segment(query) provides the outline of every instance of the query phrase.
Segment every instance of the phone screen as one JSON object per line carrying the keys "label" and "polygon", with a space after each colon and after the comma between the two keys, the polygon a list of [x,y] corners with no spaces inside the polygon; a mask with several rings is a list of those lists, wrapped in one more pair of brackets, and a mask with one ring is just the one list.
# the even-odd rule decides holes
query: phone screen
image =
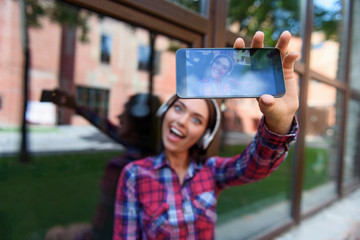
{"label": "phone screen", "polygon": [[176,53],[176,87],[177,95],[182,98],[242,98],[259,97],[264,94],[269,94],[280,98],[285,92],[285,88],[281,57],[280,51],[275,48],[246,48],[242,49],[226,48],[185,48],[179,49]]}

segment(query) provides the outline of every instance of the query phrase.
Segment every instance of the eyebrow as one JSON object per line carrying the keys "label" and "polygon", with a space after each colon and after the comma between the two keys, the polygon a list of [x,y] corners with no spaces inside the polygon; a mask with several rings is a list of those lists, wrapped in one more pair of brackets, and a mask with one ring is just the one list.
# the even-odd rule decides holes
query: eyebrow
{"label": "eyebrow", "polygon": [[[206,118],[202,115],[196,112],[194,112],[192,113],[199,117],[203,119],[204,119]],[[187,109],[186,105],[179,99],[177,102],[182,105],[185,109]]]}

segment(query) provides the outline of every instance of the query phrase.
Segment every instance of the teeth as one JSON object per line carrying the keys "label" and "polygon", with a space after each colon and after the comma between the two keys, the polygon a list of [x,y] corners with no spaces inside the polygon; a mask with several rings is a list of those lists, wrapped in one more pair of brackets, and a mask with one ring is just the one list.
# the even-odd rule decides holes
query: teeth
{"label": "teeth", "polygon": [[171,127],[170,130],[177,135],[181,137],[184,137],[184,135],[179,131],[175,128]]}

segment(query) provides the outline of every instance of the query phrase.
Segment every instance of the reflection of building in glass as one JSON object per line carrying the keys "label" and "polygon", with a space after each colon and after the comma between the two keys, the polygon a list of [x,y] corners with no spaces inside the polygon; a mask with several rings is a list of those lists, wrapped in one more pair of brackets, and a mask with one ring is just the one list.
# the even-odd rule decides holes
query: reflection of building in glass
{"label": "reflection of building in glass", "polygon": [[[147,45],[139,44],[138,49],[138,68],[139,70],[148,71],[149,69],[149,64],[151,49],[149,45]],[[160,66],[159,67],[160,61],[160,52],[156,51],[155,52],[154,61],[154,65],[155,71],[154,69],[155,74],[159,74]]]}
{"label": "reflection of building in glass", "polygon": [[110,62],[111,55],[112,41],[111,36],[104,34],[102,34],[101,37],[101,62],[107,64],[111,63]]}
{"label": "reflection of building in glass", "polygon": [[[92,26],[89,35],[90,43],[82,43],[78,41],[75,54],[75,66],[74,83],[76,87],[83,87],[108,90],[108,107],[103,112],[115,121],[122,104],[129,95],[135,92],[147,92],[148,80],[148,74],[146,70],[150,51],[147,31],[139,28],[134,29],[124,23],[108,18],[99,19],[93,16],[89,22]],[[42,89],[52,89],[58,86],[60,37],[61,35],[59,26],[44,20],[42,29],[30,29],[30,37],[38,40],[30,42],[33,53],[32,58],[30,97],[32,101],[39,101]],[[158,36],[156,43],[155,64],[155,92],[161,96],[168,96],[175,91],[175,65],[174,52],[167,50],[172,41],[162,36]],[[2,95],[2,116],[0,116],[0,123],[12,125],[20,123],[20,112],[13,112],[8,102],[19,102],[22,97],[10,93],[14,91],[9,88],[19,89],[21,85],[21,62],[19,57],[11,56],[17,65],[17,74],[8,74],[6,68],[0,69],[2,76],[9,76],[2,79],[8,79],[2,84],[6,90]],[[257,106],[250,100],[235,100],[239,102],[232,115],[226,114],[228,119],[223,120],[231,124],[226,127],[228,131],[237,131],[252,132],[256,130],[256,124],[261,116]],[[330,112],[328,99],[335,101],[335,92],[324,89],[319,89],[314,85],[309,94],[312,104],[318,112],[326,98],[326,112]],[[238,51],[234,59],[239,64],[250,64],[249,51]],[[331,49],[335,52],[336,48],[325,48],[329,45],[326,41],[321,47],[313,50],[328,55],[334,55]],[[87,124],[81,117],[73,116],[71,123],[76,124]],[[12,37],[5,38],[1,44],[7,45],[14,40],[16,31],[14,29]],[[293,49],[300,52],[301,42],[294,38],[292,42],[294,44]],[[329,65],[320,69],[326,72],[334,68]],[[328,114],[328,118],[334,118],[334,114]],[[330,120],[326,123],[331,124],[335,120]],[[309,129],[321,129],[316,126]],[[192,56],[195,60],[199,56]],[[311,61],[315,63],[322,61]],[[46,50],[42,46],[47,46]]]}
{"label": "reflection of building in glass", "polygon": [[[73,79],[60,79],[60,67],[61,51],[67,51],[67,47],[61,49],[61,27],[46,19],[42,19],[42,28],[30,28],[31,67],[30,72],[29,100],[43,106],[29,109],[31,116],[42,114],[38,109],[45,109],[45,104],[40,102],[41,90],[46,89],[52,89],[62,86],[73,94],[79,94],[76,99],[84,99],[84,89],[90,89],[96,92],[106,92],[106,94],[95,94],[94,96],[107,96],[91,100],[92,102],[100,100],[95,110],[106,115],[114,122],[118,121],[117,116],[122,110],[122,106],[129,96],[137,92],[147,92],[149,83],[148,65],[150,52],[149,41],[149,34],[146,29],[132,27],[125,23],[106,17],[99,18],[94,14],[89,20],[90,30],[88,34],[89,42],[83,43],[77,39],[75,51],[73,52],[74,62],[74,70]],[[18,125],[21,121],[21,111],[13,111],[13,104],[21,105],[22,92],[18,90],[22,88],[22,63],[20,51],[15,53],[7,50],[2,52],[0,61],[9,61],[0,68],[0,74],[2,81],[1,86],[2,106],[0,118],[0,125]],[[158,34],[155,46],[155,60],[154,93],[164,99],[175,92],[175,53],[169,47],[174,41]],[[15,18],[8,18],[7,21],[14,21],[11,29],[6,30],[7,36],[3,37],[4,31],[0,32],[1,37],[0,45],[1,49],[9,49],[5,46],[11,46],[15,49],[21,49],[18,39],[19,27],[14,20]],[[72,114],[70,124],[89,124],[83,118]],[[56,120],[56,111],[46,111]],[[60,81],[67,84],[60,85]]]}
{"label": "reflection of building in glass", "polygon": [[108,111],[109,105],[108,107],[109,99],[109,90],[107,89],[102,89],[90,87],[77,86],[76,90],[77,102],[79,106],[86,107],[96,113],[102,116],[106,116],[108,115]]}
{"label": "reflection of building in glass", "polygon": [[[310,57],[310,67],[315,71],[328,77],[334,79],[336,79],[337,70],[341,63],[338,63],[339,59],[339,51],[340,47],[338,42],[330,39],[326,39],[325,33],[321,32],[313,32],[311,36],[311,43],[312,45]],[[318,60],[321,59],[321,61]]]}
{"label": "reflection of building in glass", "polygon": [[314,136],[322,136],[326,135],[328,130],[335,126],[336,98],[337,93],[335,88],[315,81],[310,81],[308,96],[308,110],[307,135]]}

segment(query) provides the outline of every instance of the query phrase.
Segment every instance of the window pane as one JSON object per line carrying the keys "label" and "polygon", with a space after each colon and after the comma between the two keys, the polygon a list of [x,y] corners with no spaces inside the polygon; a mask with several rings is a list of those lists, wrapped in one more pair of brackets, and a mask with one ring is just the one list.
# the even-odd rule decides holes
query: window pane
{"label": "window pane", "polygon": [[[258,182],[230,188],[221,193],[218,202],[218,223],[216,232],[219,239],[249,239],[257,234],[262,234],[281,224],[290,219],[290,193],[292,164],[291,160],[293,155],[293,146],[291,146],[290,152],[285,162],[269,177]],[[225,156],[232,156],[247,146],[254,136],[261,118],[262,114],[255,99],[226,99],[222,105],[222,130],[220,155]]]}
{"label": "window pane", "polygon": [[265,45],[270,46],[275,46],[275,43],[283,30],[288,30],[295,36],[299,37],[301,33],[300,11],[300,1],[288,1],[284,0],[268,1],[249,0],[245,1],[241,0],[230,0],[228,9],[228,29],[233,32],[242,36],[247,36],[252,37],[255,32],[259,30],[263,31],[266,36],[272,36],[265,38]]}
{"label": "window pane", "polygon": [[[162,101],[175,93],[175,50],[188,45],[160,34],[154,35],[154,74],[150,80],[149,67],[149,55],[152,49],[151,36],[148,30],[107,17],[76,8],[61,1],[52,1],[42,7],[56,7],[57,13],[64,11],[70,15],[83,17],[86,24],[85,36],[82,35],[82,25],[75,28],[65,28],[49,17],[39,18],[40,27],[29,29],[31,57],[28,106],[26,114],[30,164],[20,164],[18,160],[21,136],[20,128],[22,116],[23,96],[23,62],[21,50],[18,19],[18,1],[7,1],[0,9],[0,25],[0,86],[0,195],[2,199],[0,206],[0,239],[43,239],[59,226],[67,227],[71,226],[80,231],[88,229],[96,215],[96,210],[101,199],[111,199],[111,186],[116,184],[118,171],[108,165],[118,166],[119,156],[126,151],[125,142],[119,141],[119,136],[129,141],[135,141],[141,153],[155,151],[149,140],[127,137],[127,129],[135,129],[131,124],[136,124],[138,131],[148,131],[160,102],[149,105],[152,115],[141,115],[145,110],[141,106],[147,102],[140,97],[129,98],[131,95],[144,96],[152,86],[153,93]],[[51,93],[45,102],[40,101],[43,90],[52,90],[59,87],[73,98],[59,98]],[[138,46],[144,46],[148,54],[144,63],[146,67],[139,69],[139,63],[142,58]],[[48,101],[52,99],[68,107],[61,107]],[[115,173],[109,177],[101,178],[107,174],[106,169]],[[71,108],[76,101],[78,106],[76,110]],[[113,216],[113,212],[109,211],[107,216]],[[106,206],[113,206],[110,200]],[[124,121],[125,117],[134,121]],[[107,223],[108,227],[112,228],[112,224]],[[104,197],[103,192],[110,194]]]}
{"label": "window pane", "polygon": [[360,167],[359,163],[360,155],[360,143],[359,139],[360,131],[360,101],[350,100],[349,103],[347,117],[347,124],[345,145],[344,166],[343,184],[346,186],[354,182],[359,181]]}
{"label": "window pane", "polygon": [[353,16],[352,27],[352,41],[351,43],[352,45],[350,53],[351,55],[351,59],[350,63],[351,65],[350,80],[350,84],[352,88],[360,92],[360,67],[359,69],[360,63],[360,43],[359,39],[360,33],[360,13],[359,15],[360,7],[360,1],[354,1],[352,2],[353,6],[352,11],[353,11],[352,18]]}
{"label": "window pane", "polygon": [[302,211],[306,212],[321,205],[335,195],[336,191],[337,166],[339,155],[339,135],[340,118],[343,113],[341,110],[341,106],[344,96],[333,87],[316,81],[311,81],[309,86],[308,105],[308,119],[306,124],[305,169],[305,174],[302,198]]}
{"label": "window pane", "polygon": [[338,69],[341,70],[342,64],[344,61],[341,55],[344,50],[345,44],[341,44],[343,40],[343,31],[344,27],[342,27],[343,15],[343,1],[330,0],[332,1],[315,0],[314,3],[315,12],[314,25],[314,30],[311,36],[311,54],[310,65],[311,69],[324,75],[332,79],[338,78],[339,80],[343,81],[342,73],[338,73]]}
{"label": "window pane", "polygon": [[112,40],[111,36],[104,34],[102,35],[101,36],[101,62],[105,64],[109,64],[110,62],[111,56]]}
{"label": "window pane", "polygon": [[166,0],[168,1],[179,5],[182,7],[200,14],[206,17],[208,14],[208,6],[209,0]]}

